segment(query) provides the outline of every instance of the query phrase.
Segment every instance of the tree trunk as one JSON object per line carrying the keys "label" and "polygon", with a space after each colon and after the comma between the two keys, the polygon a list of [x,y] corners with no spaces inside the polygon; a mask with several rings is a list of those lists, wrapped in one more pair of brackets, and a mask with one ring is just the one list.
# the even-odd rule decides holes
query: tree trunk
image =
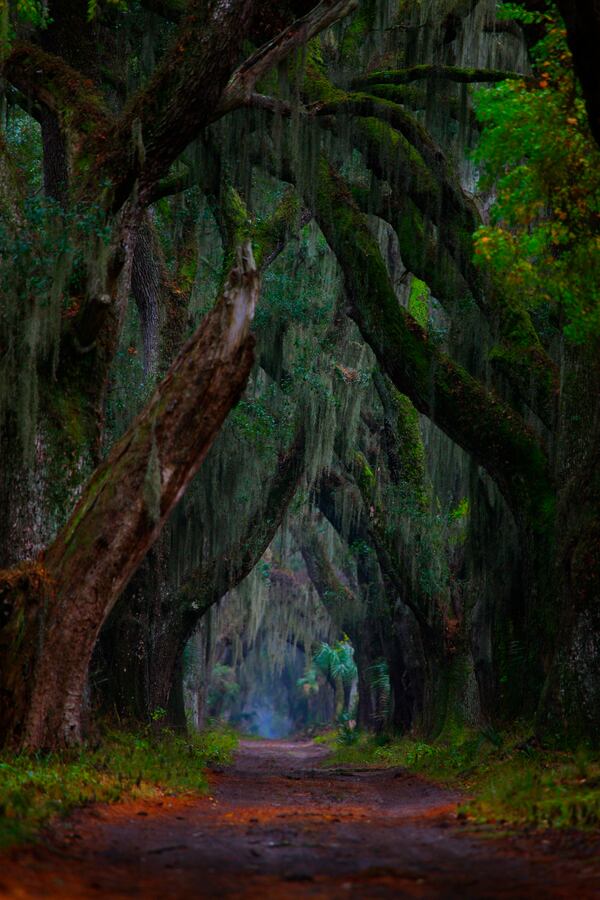
{"label": "tree trunk", "polygon": [[108,712],[116,710],[120,718],[146,724],[153,719],[158,710],[168,710],[175,671],[187,636],[195,624],[197,613],[177,603],[176,594],[169,586],[165,568],[167,545],[163,538],[170,536],[166,528],[134,576],[105,623],[95,649],[90,677],[95,703]]}
{"label": "tree trunk", "polygon": [[346,681],[348,680],[343,680],[342,684],[343,700],[343,714],[347,716],[350,712],[350,705],[352,690],[352,682]]}
{"label": "tree trunk", "polygon": [[565,353],[561,410],[561,437],[557,454],[561,487],[558,500],[555,575],[555,593],[551,591],[545,609],[545,645],[554,649],[547,661],[547,678],[537,716],[537,727],[541,737],[567,739],[572,743],[591,739],[597,745],[600,732],[600,409],[597,402],[600,390],[600,367],[597,347],[573,348]]}
{"label": "tree trunk", "polygon": [[369,671],[372,661],[369,657],[363,650],[363,645],[360,640],[356,648],[356,657],[358,676],[358,697],[357,720],[357,727],[362,730],[369,730],[375,728],[377,724],[376,717],[376,710],[374,701],[373,692],[370,682]]}
{"label": "tree trunk", "polygon": [[[249,243],[238,251],[238,258],[219,301],[190,340],[143,411],[90,479],[69,521],[39,560],[47,590],[33,629],[39,629],[39,646],[29,673],[27,697],[14,694],[15,673],[10,663],[5,663],[0,680],[9,711],[1,738],[31,749],[76,745],[82,738],[81,710],[90,659],[100,627],[203,461],[226,416],[243,391],[253,362],[253,338],[248,334],[259,291],[259,280]],[[10,593],[9,586],[14,573],[4,572],[1,579],[5,589],[9,628],[41,600],[35,591]]]}

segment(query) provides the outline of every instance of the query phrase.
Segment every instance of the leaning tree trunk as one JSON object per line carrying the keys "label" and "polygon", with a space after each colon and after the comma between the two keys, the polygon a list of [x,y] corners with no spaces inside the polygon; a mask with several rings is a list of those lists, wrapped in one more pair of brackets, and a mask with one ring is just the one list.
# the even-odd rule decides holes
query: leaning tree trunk
{"label": "leaning tree trunk", "polygon": [[3,602],[3,617],[0,621],[0,649],[3,661],[0,676],[0,738],[29,749],[62,747],[78,743],[82,736],[81,709],[91,655],[100,627],[202,463],[229,410],[241,396],[253,362],[253,338],[248,334],[259,290],[259,279],[249,243],[238,250],[237,260],[219,301],[194,334],[140,415],[91,477],[69,521],[33,567],[3,572],[0,578],[0,598]]}

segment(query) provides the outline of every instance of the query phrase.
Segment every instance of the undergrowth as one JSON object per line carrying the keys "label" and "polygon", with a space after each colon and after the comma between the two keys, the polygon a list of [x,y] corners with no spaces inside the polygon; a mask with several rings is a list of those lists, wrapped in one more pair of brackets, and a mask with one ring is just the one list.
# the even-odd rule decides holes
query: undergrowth
{"label": "undergrowth", "polygon": [[65,815],[74,808],[95,802],[110,803],[125,799],[159,796],[163,791],[201,791],[208,788],[204,770],[208,764],[228,764],[237,745],[237,737],[232,731],[221,729],[193,735],[179,735],[165,728],[157,733],[149,729],[143,734],[110,730],[105,732],[98,748],[65,753],[8,755],[0,754],[0,848],[32,838],[40,827],[56,815]]}
{"label": "undergrowth", "polygon": [[488,822],[539,828],[600,828],[600,755],[584,747],[574,752],[544,749],[521,734],[500,734],[492,730],[456,729],[432,743],[407,738],[393,738],[382,735],[361,735],[353,745],[343,744],[335,733],[320,739],[332,746],[333,753],[327,764],[405,768],[438,782],[461,789],[470,797],[459,809],[459,817],[478,823]]}

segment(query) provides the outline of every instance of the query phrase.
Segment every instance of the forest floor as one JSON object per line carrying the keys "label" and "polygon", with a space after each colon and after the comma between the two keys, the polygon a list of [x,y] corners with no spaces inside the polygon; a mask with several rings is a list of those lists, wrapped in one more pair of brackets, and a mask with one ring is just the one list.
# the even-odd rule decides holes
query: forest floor
{"label": "forest floor", "polygon": [[0,855],[0,896],[15,898],[116,898],[127,897],[164,898],[212,897],[275,898],[419,897],[430,898],[600,898],[600,848],[597,839],[577,833],[545,832],[535,834],[482,832],[457,820],[458,794],[398,769],[323,768],[328,749],[310,742],[242,741],[233,766],[211,773],[209,796],[185,795],[89,807],[55,823],[37,844],[13,849]]}

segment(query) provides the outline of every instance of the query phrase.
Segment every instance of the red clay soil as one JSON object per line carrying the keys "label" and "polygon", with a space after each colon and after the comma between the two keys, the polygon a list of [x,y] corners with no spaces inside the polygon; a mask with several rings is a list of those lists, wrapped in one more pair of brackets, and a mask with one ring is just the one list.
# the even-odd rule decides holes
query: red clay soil
{"label": "red clay soil", "polygon": [[560,898],[571,900],[600,899],[600,846],[589,839],[559,838],[555,835],[487,840],[468,831],[455,820],[458,796],[398,770],[321,769],[325,749],[308,742],[242,742],[234,767],[212,775],[209,797],[166,797],[160,802],[141,802],[89,808],[55,825],[38,846],[16,849],[0,858],[0,896],[14,898],[189,898],[193,897],[278,898]]}

